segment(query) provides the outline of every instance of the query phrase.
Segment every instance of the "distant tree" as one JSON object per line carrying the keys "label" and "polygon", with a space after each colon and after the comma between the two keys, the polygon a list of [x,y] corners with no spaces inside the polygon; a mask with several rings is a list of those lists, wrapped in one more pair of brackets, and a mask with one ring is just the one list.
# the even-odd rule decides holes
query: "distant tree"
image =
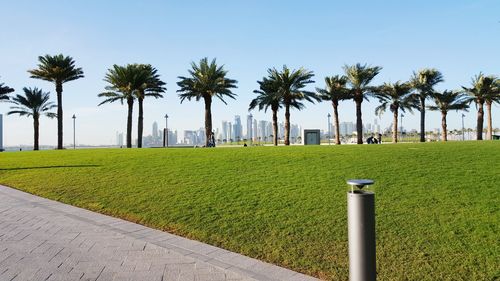
{"label": "distant tree", "polygon": [[277,114],[280,107],[281,109],[281,99],[278,93],[278,84],[273,81],[265,77],[260,81],[256,81],[259,85],[259,90],[253,90],[254,93],[258,94],[258,96],[252,100],[249,106],[249,111],[255,109],[257,106],[259,110],[263,110],[267,113],[268,108],[271,108],[272,113],[273,139],[273,143],[276,147],[278,144],[278,138],[277,140],[278,132],[278,123]]}
{"label": "distant tree", "polygon": [[284,141],[285,145],[290,145],[290,108],[292,107],[300,110],[304,108],[303,100],[314,103],[314,100],[319,101],[319,99],[314,92],[306,91],[302,89],[308,85],[306,84],[315,83],[312,79],[314,75],[312,71],[309,71],[303,68],[296,70],[291,70],[285,65],[280,72],[274,68],[268,70],[268,79],[278,87],[278,94],[282,103],[285,108],[285,132]]}
{"label": "distant tree", "polygon": [[340,139],[339,121],[338,110],[338,106],[340,101],[344,100],[349,99],[348,91],[346,87],[347,81],[347,76],[342,76],[337,75],[330,77],[325,77],[325,89],[316,88],[318,95],[322,100],[327,101],[331,101],[333,108],[333,113],[335,128],[335,144],[339,145],[341,144]]}
{"label": "distant tree", "polygon": [[423,69],[418,72],[413,72],[413,77],[412,75],[411,82],[412,86],[417,92],[413,97],[419,102],[415,108],[420,111],[420,142],[425,142],[425,108],[426,110],[425,102],[427,98],[428,98],[435,92],[434,87],[437,84],[444,81],[443,76],[441,72],[435,69]]}
{"label": "distant tree", "polygon": [[48,112],[52,109],[56,107],[53,103],[49,101],[50,92],[43,92],[42,89],[34,88],[27,88],[23,88],[24,96],[20,95],[14,96],[10,102],[16,105],[11,107],[11,111],[7,113],[9,115],[14,114],[18,114],[21,116],[33,117],[34,135],[34,150],[39,150],[39,119],[42,114],[50,118],[56,117],[56,113]]}
{"label": "distant tree", "polygon": [[365,64],[363,65],[359,64],[348,66],[350,65],[346,65],[342,68],[344,68],[345,74],[348,80],[349,89],[349,93],[350,99],[353,99],[356,105],[356,122],[357,140],[357,144],[363,144],[363,135],[362,112],[361,107],[363,100],[372,95],[376,87],[368,86],[372,80],[383,68],[378,66],[372,67]]}
{"label": "distant tree", "polygon": [[138,103],[138,124],[137,147],[142,148],[143,125],[143,117],[144,113],[143,106],[143,102],[145,97],[163,98],[164,97],[160,94],[165,92],[166,88],[163,86],[167,84],[161,80],[160,80],[158,72],[155,68],[148,64],[134,64],[130,66],[136,74],[131,84],[135,85],[133,91],[137,99]]}
{"label": "distant tree", "polygon": [[127,125],[126,144],[127,148],[132,148],[132,139],[131,135],[132,131],[132,122],[133,104],[136,97],[134,93],[136,87],[134,84],[135,78],[137,73],[135,67],[131,65],[123,66],[113,65],[113,68],[110,68],[104,79],[109,85],[105,87],[105,92],[98,94],[98,97],[102,97],[106,99],[100,103],[99,106],[106,103],[111,103],[116,101],[120,101],[122,105],[125,100],[127,103],[128,108],[127,121]]}
{"label": "distant tree", "polygon": [[54,83],[56,87],[57,99],[58,141],[57,149],[63,149],[63,115],[62,100],[63,84],[67,82],[79,79],[84,77],[82,69],[75,67],[75,62],[72,57],[66,56],[61,54],[53,56],[47,55],[38,57],[39,60],[38,69],[28,70],[32,78],[44,80]]}
{"label": "distant tree", "polygon": [[462,92],[450,91],[446,90],[441,93],[437,92],[433,93],[431,97],[434,101],[436,105],[434,106],[429,106],[428,109],[432,111],[440,111],[442,116],[441,120],[442,128],[442,141],[447,141],[447,115],[448,111],[453,110],[463,110],[467,111],[468,107],[468,102],[467,98]]}
{"label": "distant tree", "polygon": [[224,101],[224,97],[235,99],[236,95],[231,90],[232,88],[236,88],[237,81],[232,79],[226,78],[227,71],[223,69],[223,65],[218,67],[214,58],[209,65],[207,57],[200,60],[199,65],[193,62],[191,66],[192,69],[188,70],[190,77],[179,76],[180,81],[176,84],[181,88],[176,92],[180,92],[179,96],[182,103],[185,99],[189,100],[194,99],[198,101],[203,98],[205,105],[205,146],[207,146],[212,132],[212,118],[211,105],[214,97],[219,98],[224,104],[228,104]]}
{"label": "distant tree", "polygon": [[375,113],[379,115],[383,114],[388,108],[393,114],[393,119],[392,140],[393,144],[398,142],[398,118],[399,110],[405,113],[405,110],[409,110],[411,113],[411,108],[415,106],[415,101],[411,94],[412,87],[410,83],[402,83],[399,81],[395,83],[385,83],[377,89],[375,91],[375,97],[379,98],[380,105],[376,108]]}
{"label": "distant tree", "polygon": [[9,99],[9,98],[8,94],[14,92],[14,89],[9,87],[6,84],[4,87],[4,83],[0,83],[0,101],[8,101]]}
{"label": "distant tree", "polygon": [[484,117],[484,105],[488,97],[492,97],[497,90],[497,82],[494,81],[498,80],[493,76],[486,76],[480,73],[474,77],[471,82],[471,87],[469,88],[462,86],[464,94],[465,93],[469,95],[468,101],[470,102],[474,101],[478,110],[477,117],[477,125],[476,130],[477,136],[477,140],[482,140]]}

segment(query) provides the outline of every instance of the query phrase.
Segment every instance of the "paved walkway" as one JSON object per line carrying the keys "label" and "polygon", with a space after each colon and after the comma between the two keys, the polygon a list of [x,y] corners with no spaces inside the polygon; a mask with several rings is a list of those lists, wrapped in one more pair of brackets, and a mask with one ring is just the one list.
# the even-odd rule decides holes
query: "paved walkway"
{"label": "paved walkway", "polygon": [[51,281],[90,280],[94,281],[117,280],[158,281],[205,280],[317,280],[317,279],[215,247],[129,222],[39,197],[0,185],[0,281],[19,281],[36,280]]}

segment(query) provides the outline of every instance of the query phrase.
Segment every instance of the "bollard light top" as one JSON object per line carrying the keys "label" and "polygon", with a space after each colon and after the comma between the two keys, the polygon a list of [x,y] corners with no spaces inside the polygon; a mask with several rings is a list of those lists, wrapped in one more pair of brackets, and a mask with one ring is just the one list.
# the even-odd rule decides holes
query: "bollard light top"
{"label": "bollard light top", "polygon": [[353,186],[351,187],[356,187],[360,189],[367,185],[371,185],[374,184],[374,181],[369,179],[349,179],[351,180],[347,180],[347,184]]}

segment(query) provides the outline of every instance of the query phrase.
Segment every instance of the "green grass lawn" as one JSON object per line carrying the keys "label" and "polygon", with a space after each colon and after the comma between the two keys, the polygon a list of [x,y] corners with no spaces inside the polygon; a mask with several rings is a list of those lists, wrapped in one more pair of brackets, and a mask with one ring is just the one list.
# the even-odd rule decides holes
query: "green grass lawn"
{"label": "green grass lawn", "polygon": [[0,183],[52,199],[123,218],[195,239],[325,279],[348,280],[346,195],[347,187],[345,180],[351,178],[371,178],[375,180],[377,233],[377,267],[379,280],[497,280],[500,276],[499,264],[500,250],[500,142],[473,142],[427,143],[422,144],[265,147],[198,149],[104,149],[0,153]]}

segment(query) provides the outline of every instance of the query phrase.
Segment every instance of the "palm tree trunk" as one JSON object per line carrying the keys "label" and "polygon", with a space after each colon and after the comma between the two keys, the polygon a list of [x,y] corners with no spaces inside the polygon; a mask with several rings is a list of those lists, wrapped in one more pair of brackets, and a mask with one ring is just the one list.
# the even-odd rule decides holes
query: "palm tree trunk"
{"label": "palm tree trunk", "polygon": [[[338,103],[332,102],[333,110],[334,116],[333,114],[334,119],[335,129],[335,143],[336,145],[340,145],[341,144],[340,139],[339,121],[338,114]],[[328,129],[330,129],[329,127]]]}
{"label": "palm tree trunk", "polygon": [[206,137],[205,142],[205,146],[208,147],[210,139],[212,132],[212,120],[211,107],[211,103],[212,101],[211,96],[209,96],[204,98],[205,104],[205,135]]}
{"label": "palm tree trunk", "polygon": [[361,99],[357,99],[355,100],[356,106],[356,119],[357,139],[357,144],[363,144],[363,133],[362,114],[361,106],[362,102],[362,96]]}
{"label": "palm tree trunk", "polygon": [[393,113],[393,122],[392,137],[392,141],[393,143],[397,143],[398,141],[398,108],[396,108]]}
{"label": "palm tree trunk", "polygon": [[131,148],[132,146],[132,135],[131,137],[132,129],[132,122],[133,104],[133,99],[129,98],[130,99],[127,99],[128,110],[127,121],[127,131],[126,142],[127,148]]}
{"label": "palm tree trunk", "polygon": [[278,123],[277,114],[277,110],[273,110],[272,120],[273,130],[273,143],[276,147],[278,144]]}
{"label": "palm tree trunk", "polygon": [[56,80],[57,105],[57,110],[58,136],[58,140],[57,149],[63,149],[63,118],[62,99],[62,94],[63,90],[62,86],[62,82]]}
{"label": "palm tree trunk", "polygon": [[420,142],[425,142],[425,97],[420,96]]}
{"label": "palm tree trunk", "polygon": [[483,140],[482,134],[483,134],[484,113],[484,109],[483,108],[484,102],[480,102],[478,103],[477,104],[478,108],[477,121],[477,130],[476,128],[477,136],[477,140]]}
{"label": "palm tree trunk", "polygon": [[447,119],[447,113],[446,111],[442,111],[442,116],[441,120],[442,130],[443,131],[442,136],[442,141],[446,142],[447,140],[447,122],[446,117]]}
{"label": "palm tree trunk", "polygon": [[39,117],[35,116],[34,117],[34,150],[39,150]]}
{"label": "palm tree trunk", "polygon": [[290,106],[291,105],[287,104],[285,106],[285,138],[284,142],[286,146],[290,145],[289,137],[290,133]]}
{"label": "palm tree trunk", "polygon": [[490,101],[486,101],[487,117],[487,130],[486,139],[488,140],[492,140],[492,123],[491,108],[492,102]]}
{"label": "palm tree trunk", "polygon": [[137,142],[137,146],[138,148],[142,148],[142,144],[143,128],[143,98],[139,98],[138,101],[138,127]]}

